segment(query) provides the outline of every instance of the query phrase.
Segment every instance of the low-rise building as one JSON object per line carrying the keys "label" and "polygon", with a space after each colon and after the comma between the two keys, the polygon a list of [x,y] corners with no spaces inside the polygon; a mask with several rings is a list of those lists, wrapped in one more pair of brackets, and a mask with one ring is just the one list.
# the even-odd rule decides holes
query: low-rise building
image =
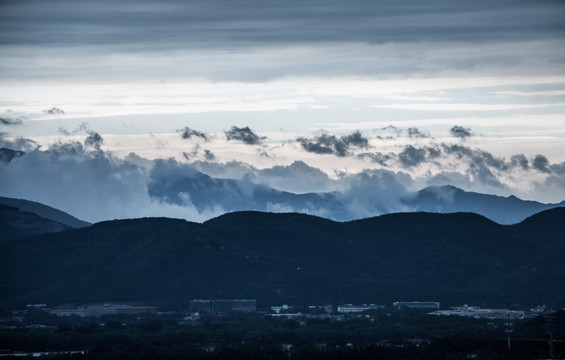
{"label": "low-rise building", "polygon": [[432,301],[416,301],[408,302],[398,301],[393,303],[393,306],[398,310],[438,310],[440,307],[440,303]]}
{"label": "low-rise building", "polygon": [[357,313],[372,310],[382,309],[386,306],[383,305],[369,304],[356,305],[350,304],[346,304],[342,305],[338,305],[337,309],[338,313]]}

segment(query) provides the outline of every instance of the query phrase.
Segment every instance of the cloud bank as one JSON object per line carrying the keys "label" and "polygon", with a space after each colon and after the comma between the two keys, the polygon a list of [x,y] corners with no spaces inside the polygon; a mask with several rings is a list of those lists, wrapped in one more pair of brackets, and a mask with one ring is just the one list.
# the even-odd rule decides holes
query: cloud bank
{"label": "cloud bank", "polygon": [[[119,157],[104,149],[104,137],[84,124],[84,141],[62,140],[44,148],[29,139],[0,137],[0,148],[21,152],[0,162],[0,195],[37,201],[63,210],[88,221],[147,216],[167,216],[202,221],[229,211],[247,210],[301,212],[339,220],[350,220],[393,212],[418,210],[417,206],[409,201],[417,196],[418,191],[430,186],[454,185],[466,190],[510,195],[515,193],[514,184],[527,179],[527,187],[533,191],[551,189],[556,203],[565,199],[565,163],[552,163],[542,153],[531,157],[519,153],[507,158],[496,156],[489,152],[459,143],[434,142],[406,145],[398,152],[374,152],[378,138],[371,139],[358,132],[342,135],[331,135],[325,132],[297,140],[298,150],[319,157],[347,158],[379,166],[355,172],[338,171],[329,174],[303,161],[295,161],[289,164],[259,168],[241,161],[222,162],[211,150],[197,147],[181,161],[172,158],[149,160],[132,153],[125,157]],[[305,141],[327,147],[329,151],[318,152],[303,146]],[[211,146],[221,138],[205,143]],[[237,146],[247,147],[245,142]]]}

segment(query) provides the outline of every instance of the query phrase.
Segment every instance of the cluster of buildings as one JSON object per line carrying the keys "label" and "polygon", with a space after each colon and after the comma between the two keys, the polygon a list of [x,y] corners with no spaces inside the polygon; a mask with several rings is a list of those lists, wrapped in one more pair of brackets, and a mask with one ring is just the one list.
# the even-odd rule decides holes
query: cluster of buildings
{"label": "cluster of buildings", "polygon": [[534,312],[527,313],[523,310],[496,309],[484,308],[484,309],[477,306],[472,306],[464,305],[462,306],[458,306],[452,307],[448,310],[437,310],[430,313],[430,315],[443,316],[456,316],[469,317],[479,319],[523,319],[529,317],[534,317],[538,315]]}
{"label": "cluster of buildings", "polygon": [[96,304],[85,306],[81,306],[77,307],[73,306],[62,306],[51,309],[49,313],[59,316],[70,316],[75,315],[81,317],[99,317],[105,315],[130,314],[149,313],[157,313],[157,308],[152,306],[137,306],[125,304],[112,304],[106,303],[104,304]]}
{"label": "cluster of buildings", "polygon": [[[451,307],[446,310],[440,310],[440,303],[431,301],[415,301],[409,302],[397,301],[392,303],[392,309],[400,311],[419,311],[438,316],[455,316],[470,317],[480,319],[520,319],[537,316],[548,311],[543,307],[539,307],[530,311],[518,310],[481,308],[467,305]],[[271,317],[284,317],[289,318],[298,317],[330,318],[348,318],[359,316],[368,311],[391,309],[385,305],[369,304],[313,305],[295,310],[294,306],[284,304],[276,306],[270,306],[270,311],[261,311],[261,313]],[[142,306],[127,304],[115,304],[106,303],[81,306],[58,306],[50,309],[44,304],[29,304],[27,308],[39,308],[57,316],[99,317],[105,315],[157,313],[157,308],[153,306]],[[205,314],[252,313],[257,313],[257,301],[253,299],[194,299],[189,301],[189,318],[194,320]]]}
{"label": "cluster of buildings", "polygon": [[190,301],[189,305],[191,313],[218,313],[241,312],[255,312],[257,309],[255,298],[251,300],[247,299],[220,299],[216,300],[210,299],[195,299]]}

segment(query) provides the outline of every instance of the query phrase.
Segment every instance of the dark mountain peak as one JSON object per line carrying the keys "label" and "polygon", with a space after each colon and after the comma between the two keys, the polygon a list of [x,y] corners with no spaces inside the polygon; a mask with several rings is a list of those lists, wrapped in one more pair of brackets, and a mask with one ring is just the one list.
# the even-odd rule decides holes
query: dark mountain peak
{"label": "dark mountain peak", "polygon": [[538,228],[546,226],[557,226],[565,228],[565,207],[558,207],[542,211],[529,217],[517,225],[524,227],[536,227]]}
{"label": "dark mountain peak", "polygon": [[182,219],[163,217],[144,217],[142,218],[124,219],[120,219],[110,220],[99,222],[94,224],[93,227],[109,227],[116,226],[120,227],[125,226],[136,226],[140,225],[155,226],[164,226],[182,224],[197,224],[192,222]]}
{"label": "dark mountain peak", "polygon": [[231,226],[242,225],[276,224],[289,223],[313,224],[320,223],[334,224],[337,223],[331,220],[311,215],[300,213],[275,213],[255,211],[241,211],[235,212],[227,213],[204,222],[204,224],[213,227],[223,228]]}

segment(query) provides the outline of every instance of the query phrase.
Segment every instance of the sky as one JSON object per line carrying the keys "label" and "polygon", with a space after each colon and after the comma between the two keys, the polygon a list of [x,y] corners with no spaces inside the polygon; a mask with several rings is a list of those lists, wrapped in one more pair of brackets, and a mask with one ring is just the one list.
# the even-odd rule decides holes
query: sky
{"label": "sky", "polygon": [[[23,198],[51,205],[88,221],[145,216],[169,216],[201,221],[233,209],[227,205],[230,195],[208,207],[199,207],[186,188],[170,193],[177,182],[204,174],[217,181],[198,185],[232,187],[243,193],[261,186],[297,194],[320,192],[347,196],[346,218],[358,218],[396,211],[411,211],[398,200],[428,186],[452,185],[465,190],[550,203],[565,201],[565,4],[561,1],[506,0],[484,1],[334,1],[214,1],[0,1],[0,147],[24,152],[24,156],[0,163],[0,196]],[[324,206],[290,207],[272,202],[268,211],[303,211],[332,218]]]}

